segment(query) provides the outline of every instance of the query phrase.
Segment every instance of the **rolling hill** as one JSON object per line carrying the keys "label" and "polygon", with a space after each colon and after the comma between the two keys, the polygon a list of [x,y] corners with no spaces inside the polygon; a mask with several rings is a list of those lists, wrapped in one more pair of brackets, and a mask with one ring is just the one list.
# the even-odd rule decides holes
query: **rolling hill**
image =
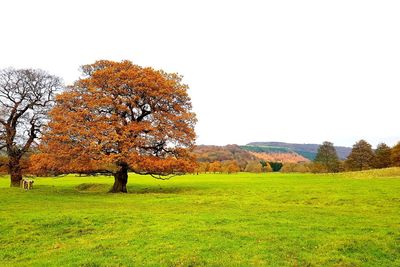
{"label": "rolling hill", "polygon": [[[290,153],[290,152],[298,154],[310,160],[314,159],[317,153],[318,149],[320,145],[318,144],[299,144],[295,143],[275,142],[252,142],[240,147],[243,149],[249,151],[260,153]],[[343,160],[347,158],[351,151],[351,147],[335,146],[339,158]]]}

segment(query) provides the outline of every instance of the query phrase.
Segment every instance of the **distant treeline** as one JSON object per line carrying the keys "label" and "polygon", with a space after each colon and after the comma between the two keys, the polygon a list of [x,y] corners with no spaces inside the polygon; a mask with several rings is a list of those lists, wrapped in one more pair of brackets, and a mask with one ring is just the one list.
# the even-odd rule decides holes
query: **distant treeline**
{"label": "distant treeline", "polygon": [[[232,170],[257,173],[274,171],[289,172],[310,172],[315,173],[334,172],[353,171],[384,168],[400,166],[400,142],[392,148],[383,143],[379,144],[375,150],[371,148],[373,147],[363,139],[355,143],[348,156],[344,161],[339,157],[335,146],[330,142],[325,142],[319,146],[313,161],[302,160],[303,158],[287,149],[279,147],[241,146],[234,145],[222,146],[197,146],[194,152],[198,161],[197,173],[206,172],[216,173],[221,172],[232,173]],[[274,152],[276,157],[273,159]],[[277,158],[281,160],[273,160]]]}

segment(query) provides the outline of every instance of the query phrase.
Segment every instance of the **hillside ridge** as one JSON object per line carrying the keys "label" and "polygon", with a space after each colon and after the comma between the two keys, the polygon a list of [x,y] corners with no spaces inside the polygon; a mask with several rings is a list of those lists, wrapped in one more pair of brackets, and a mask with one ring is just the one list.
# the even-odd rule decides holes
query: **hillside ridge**
{"label": "hillside ridge", "polygon": [[[269,148],[273,150],[280,149],[290,150],[307,158],[313,160],[317,153],[320,144],[294,143],[279,142],[275,141],[268,142],[251,142],[241,147],[245,149],[247,147],[258,147],[262,148],[264,147]],[[343,160],[347,158],[353,148],[342,146],[335,146],[337,153],[339,158]],[[251,149],[253,148],[248,148]]]}

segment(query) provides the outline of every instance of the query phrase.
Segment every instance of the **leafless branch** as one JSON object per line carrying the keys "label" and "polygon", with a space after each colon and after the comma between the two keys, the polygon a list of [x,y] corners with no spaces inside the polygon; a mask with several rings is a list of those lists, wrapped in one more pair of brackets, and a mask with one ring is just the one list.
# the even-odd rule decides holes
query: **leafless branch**
{"label": "leafless branch", "polygon": [[0,149],[7,148],[9,155],[15,158],[21,158],[23,154],[27,152],[36,139],[40,136],[41,128],[47,123],[47,113],[53,104],[55,93],[62,88],[62,83],[60,79],[41,70],[29,69],[9,69],[0,70]]}

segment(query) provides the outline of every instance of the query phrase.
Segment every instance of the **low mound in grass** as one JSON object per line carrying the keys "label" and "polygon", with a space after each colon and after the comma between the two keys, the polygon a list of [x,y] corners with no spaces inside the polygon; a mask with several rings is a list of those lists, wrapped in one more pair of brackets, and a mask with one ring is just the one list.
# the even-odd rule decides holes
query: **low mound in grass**
{"label": "low mound in grass", "polygon": [[400,176],[400,167],[394,167],[390,168],[380,169],[376,169],[361,171],[347,172],[336,174],[338,176],[346,177],[350,178],[363,179],[384,178],[399,178]]}
{"label": "low mound in grass", "polygon": [[110,188],[110,186],[109,184],[105,184],[87,183],[83,183],[76,186],[75,189],[80,192],[97,192],[95,193],[102,192],[108,192]]}

